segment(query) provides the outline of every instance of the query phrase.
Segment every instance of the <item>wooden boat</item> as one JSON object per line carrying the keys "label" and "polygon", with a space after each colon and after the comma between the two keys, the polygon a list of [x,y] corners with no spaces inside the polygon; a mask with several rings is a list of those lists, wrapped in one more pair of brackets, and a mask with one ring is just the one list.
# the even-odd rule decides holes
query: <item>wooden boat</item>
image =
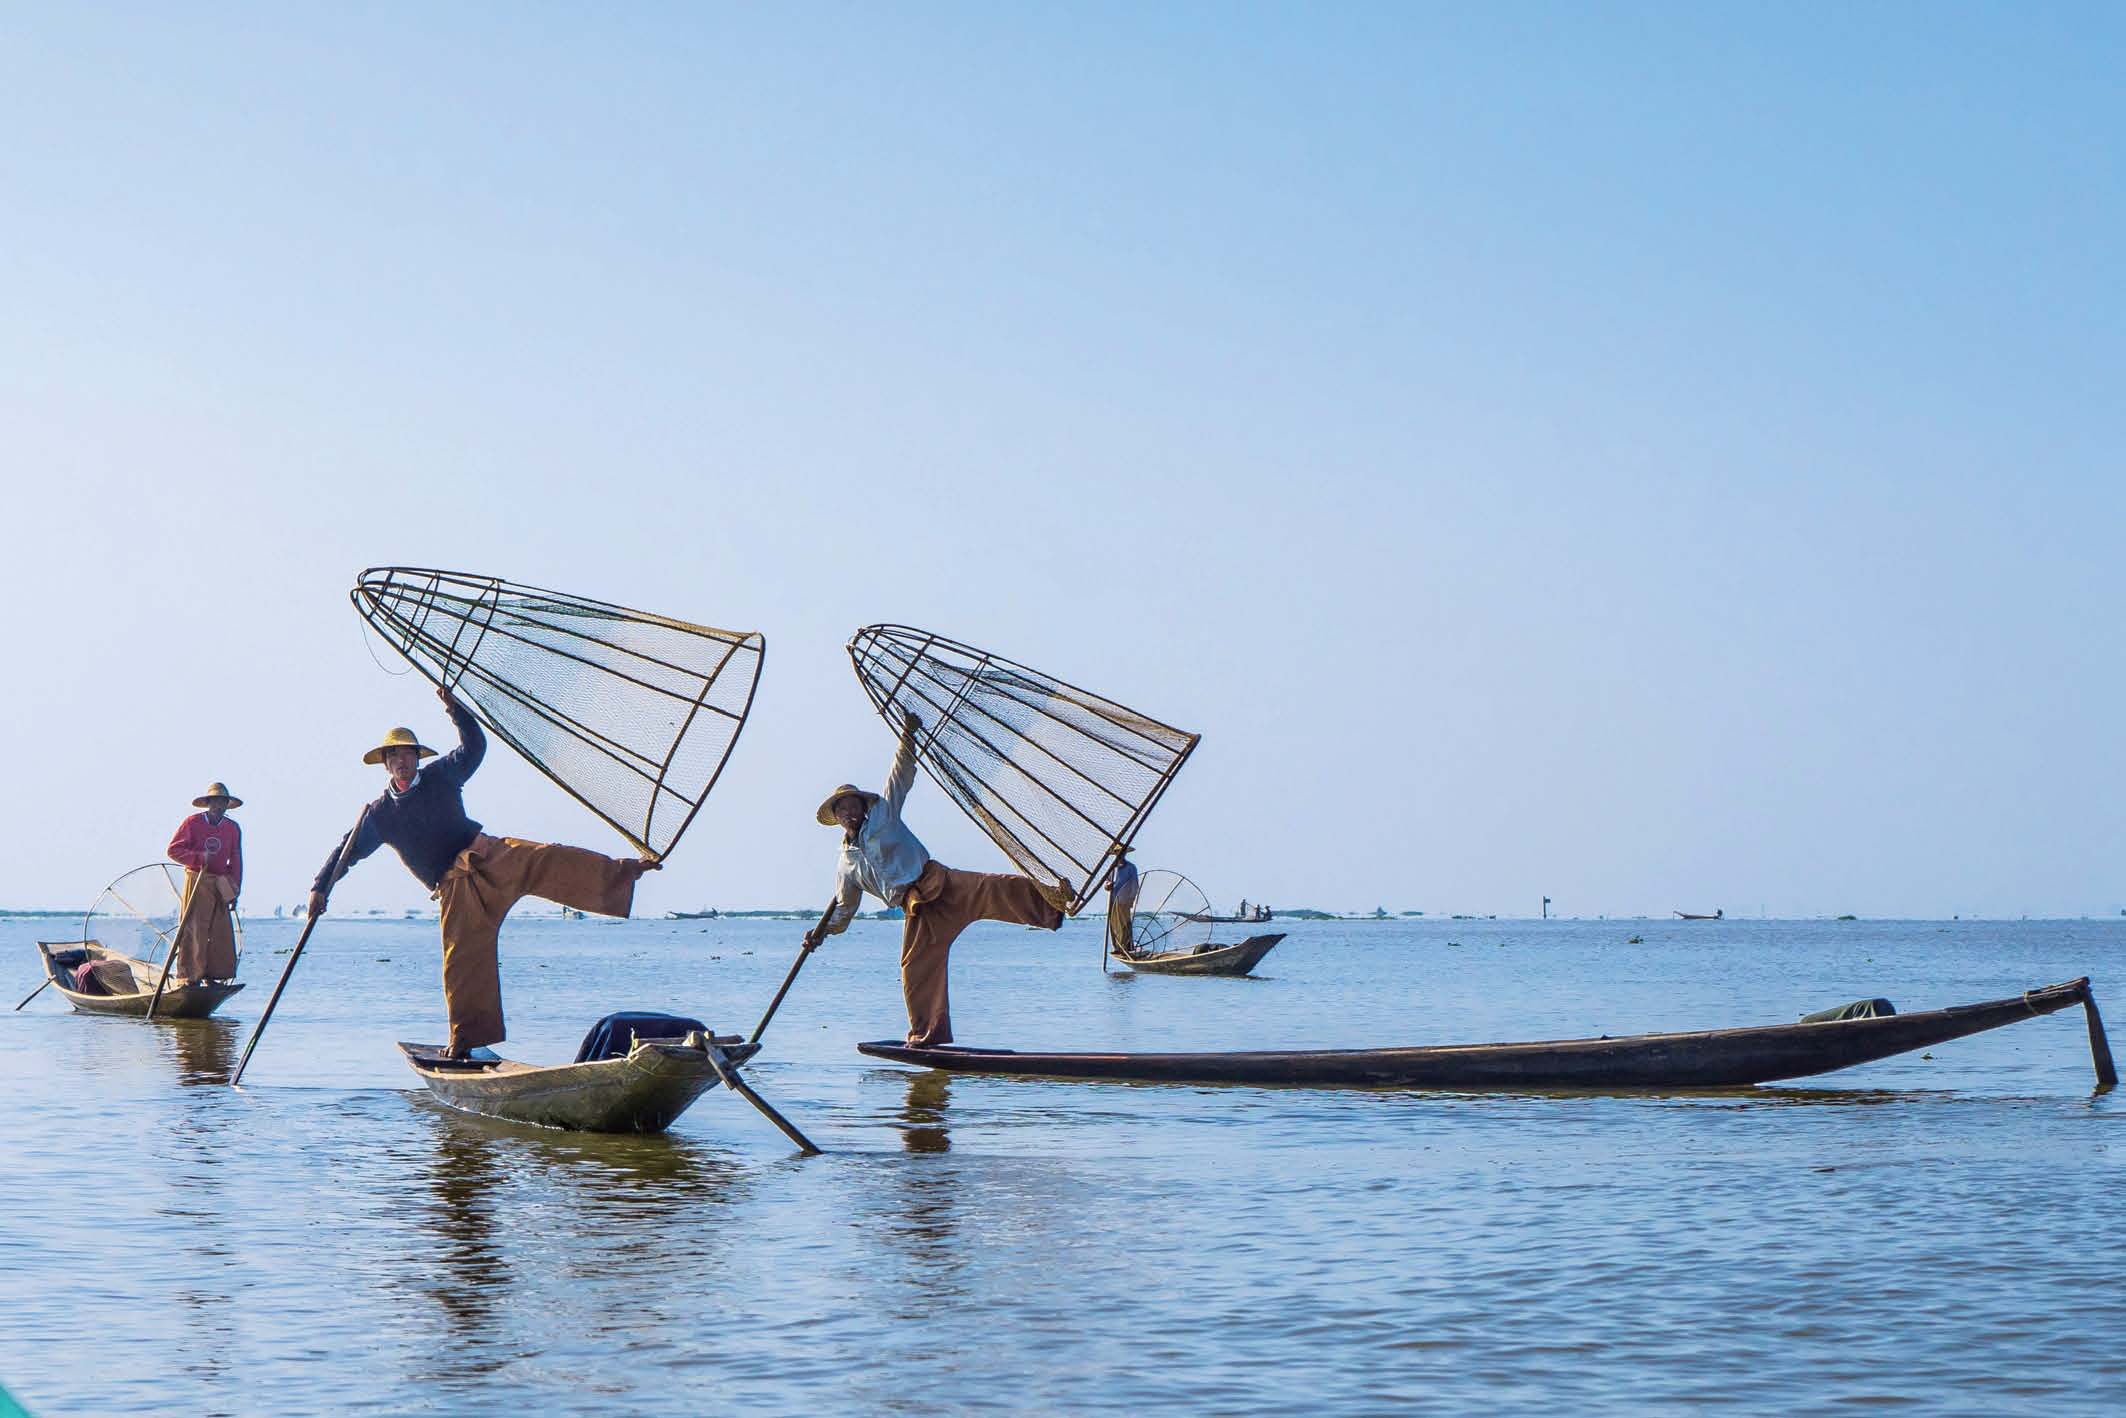
{"label": "wooden boat", "polygon": [[701,911],[668,911],[665,918],[673,920],[689,920],[718,919],[721,911],[714,909],[709,909]]}
{"label": "wooden boat", "polygon": [[[76,1010],[86,1013],[138,1017],[147,1015],[162,967],[128,956],[124,956],[94,941],[40,942],[36,943],[52,988],[65,997]],[[155,1007],[155,1019],[196,1019],[210,1016],[225,1000],[245,988],[240,981],[220,981],[199,985],[170,980]],[[84,993],[72,985],[71,968],[88,960],[114,961],[128,967],[134,989],[128,993]]]}
{"label": "wooden boat", "polygon": [[1251,937],[1235,944],[1211,944],[1190,950],[1137,955],[1115,952],[1113,957],[1132,970],[1149,973],[1214,976],[1240,976],[1248,974],[1270,950],[1285,938],[1284,932]]}
{"label": "wooden boat", "polygon": [[1460,1090],[1680,1089],[1736,1087],[1827,1073],[2003,1026],[2081,1003],[2085,1010],[2099,1087],[2115,1086],[2116,1075],[2087,977],[2005,999],[1920,1013],[1682,1033],[1520,1043],[1369,1049],[1203,1053],[1037,1053],[955,1047],[916,1048],[889,1041],[859,1044],[866,1055],[953,1072],[1150,1082],[1422,1088]]}
{"label": "wooden boat", "polygon": [[1222,915],[1206,912],[1177,912],[1182,918],[1193,922],[1209,924],[1255,924],[1266,923],[1274,918],[1274,913],[1266,907],[1258,907],[1244,914]]}
{"label": "wooden boat", "polygon": [[1711,915],[1686,913],[1679,910],[1673,913],[1680,919],[1690,921],[1719,920],[1724,919],[1724,907],[1718,909]]}
{"label": "wooden boat", "polygon": [[690,1034],[682,1040],[637,1040],[626,1055],[588,1062],[541,1067],[498,1057],[483,1048],[466,1060],[450,1060],[444,1046],[400,1042],[398,1046],[418,1076],[439,1101],[465,1112],[513,1122],[580,1131],[653,1133],[663,1131],[705,1092],[729,1076],[760,1047],[733,1036]]}

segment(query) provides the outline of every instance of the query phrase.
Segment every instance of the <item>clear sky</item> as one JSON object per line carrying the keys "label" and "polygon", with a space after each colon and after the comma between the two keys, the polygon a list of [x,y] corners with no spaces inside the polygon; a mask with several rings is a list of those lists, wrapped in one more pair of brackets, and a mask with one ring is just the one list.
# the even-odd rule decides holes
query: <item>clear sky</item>
{"label": "clear sky", "polygon": [[[1206,735],[1142,839],[1141,864],[1186,870],[1219,902],[1458,911],[1620,913],[2114,914],[2126,904],[2120,735],[2126,347],[2126,12],[2114,5],[1221,5],[7,5],[0,14],[0,445],[7,483],[5,725],[14,802],[0,837],[0,904],[74,906],[160,848],[209,778],[245,796],[251,908],[292,903],[381,775],[358,757],[391,724],[447,732],[426,688],[374,665],[344,593],[363,565],[413,562],[502,575],[767,634],[763,690],[728,773],[642,909],[823,902],[835,844],[810,814],[826,787],[880,776],[890,747],[841,650],[858,625],[896,619],[983,644]],[[470,796],[490,830],[625,850],[616,835],[500,750]],[[926,783],[910,816],[938,856],[987,870],[1004,860]],[[388,855],[348,879],[340,907],[421,905],[423,892]]]}

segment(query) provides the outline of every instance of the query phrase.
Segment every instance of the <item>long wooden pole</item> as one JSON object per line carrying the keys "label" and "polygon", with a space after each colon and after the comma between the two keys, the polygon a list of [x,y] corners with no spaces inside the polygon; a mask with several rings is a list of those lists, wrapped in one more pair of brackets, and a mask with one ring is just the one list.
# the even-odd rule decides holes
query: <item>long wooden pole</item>
{"label": "long wooden pole", "polygon": [[794,982],[805,961],[816,947],[815,935],[827,925],[836,908],[838,901],[830,901],[813,931],[808,934],[801,950],[752,1035],[750,1042],[758,1044],[767,1026]]}
{"label": "long wooden pole", "polygon": [[729,1064],[713,1041],[706,1045],[707,1057],[725,1085],[745,1099],[766,1117],[807,1155],[819,1155],[822,1151],[798,1129],[739,1077],[737,1069]]}
{"label": "long wooden pole", "polygon": [[[318,920],[320,914],[313,912],[308,918],[259,1020],[247,1042],[230,1082],[231,1087],[238,1086],[249,1059],[267,1025]],[[348,857],[366,822],[369,805],[365,804],[336,859],[334,869],[326,879],[326,898],[347,868]]]}
{"label": "long wooden pole", "polygon": [[[48,972],[46,980],[14,1007],[14,1012],[18,1012],[46,988],[53,984],[53,978]],[[47,969],[51,969],[48,964]]]}
{"label": "long wooden pole", "polygon": [[178,919],[165,953],[165,961],[149,1006],[143,1018],[145,1023],[153,1020],[172,968],[179,942],[183,939],[187,920],[199,884],[206,873],[204,854],[201,867],[192,870],[181,903]]}
{"label": "long wooden pole", "polygon": [[2092,992],[2085,989],[2082,1001],[2084,1006],[2094,1068],[2099,1092],[2108,1091],[2118,1085],[2118,1077],[2103,1023]]}

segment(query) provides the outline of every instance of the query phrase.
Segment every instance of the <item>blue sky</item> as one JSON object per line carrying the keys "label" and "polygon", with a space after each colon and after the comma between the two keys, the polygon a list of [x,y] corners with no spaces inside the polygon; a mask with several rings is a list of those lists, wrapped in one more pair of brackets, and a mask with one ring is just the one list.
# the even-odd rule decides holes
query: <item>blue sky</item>
{"label": "blue sky", "polygon": [[[442,732],[431,698],[370,662],[344,592],[363,565],[414,562],[505,575],[767,634],[764,686],[730,771],[643,906],[794,904],[824,898],[834,846],[809,811],[827,785],[879,775],[889,748],[840,650],[856,626],[896,619],[992,647],[1207,735],[1142,839],[1142,863],[1184,869],[1220,901],[1532,913],[1545,893],[1565,912],[2116,913],[2122,905],[2120,573],[2126,21],[2113,6],[1700,6],[125,7],[0,9],[0,448],[11,488],[7,724],[21,809],[0,836],[0,903],[71,906],[159,848],[210,777],[246,796],[252,905],[293,901],[378,777],[358,756],[391,723]],[[491,829],[620,849],[616,836],[502,754],[472,796]],[[1002,859],[929,788],[912,820],[946,861],[994,870]],[[384,859],[348,880],[343,906],[419,905],[412,878]]]}

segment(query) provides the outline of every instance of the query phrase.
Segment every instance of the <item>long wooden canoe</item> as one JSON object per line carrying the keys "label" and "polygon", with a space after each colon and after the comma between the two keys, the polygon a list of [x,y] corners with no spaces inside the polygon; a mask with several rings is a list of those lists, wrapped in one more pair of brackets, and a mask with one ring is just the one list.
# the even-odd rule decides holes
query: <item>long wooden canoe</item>
{"label": "long wooden canoe", "polygon": [[1149,1082],[1421,1088],[1458,1090],[1675,1089],[1735,1087],[1827,1073],[2083,1004],[2100,1088],[2118,1081],[2087,977],[2005,999],[1913,1014],[1665,1034],[1518,1043],[1366,1049],[1200,1053],[1038,1053],[956,1047],[916,1048],[888,1040],[857,1045],[866,1055],[952,1072]]}
{"label": "long wooden canoe", "polygon": [[544,1067],[496,1057],[484,1049],[465,1061],[448,1060],[444,1046],[400,1042],[398,1046],[418,1076],[438,1100],[461,1111],[507,1121],[580,1131],[653,1133],[663,1131],[701,1095],[724,1079],[716,1062],[733,1071],[759,1049],[732,1036],[705,1037],[692,1032],[683,1040],[638,1040],[624,1057]]}
{"label": "long wooden canoe", "polygon": [[[40,942],[36,943],[50,984],[79,1012],[140,1018],[147,1014],[162,967],[111,950],[95,941]],[[168,983],[155,1010],[155,1019],[195,1019],[210,1016],[223,1002],[245,987],[239,981],[214,981],[199,986],[173,979]],[[134,986],[132,992],[111,994],[88,993],[74,988],[65,967],[59,964],[54,956],[77,954],[92,960],[108,960],[127,966]]]}
{"label": "long wooden canoe", "polygon": [[1270,950],[1285,938],[1284,932],[1250,937],[1236,944],[1216,945],[1192,951],[1178,951],[1138,955],[1115,952],[1113,958],[1134,971],[1182,975],[1241,976],[1250,972]]}

